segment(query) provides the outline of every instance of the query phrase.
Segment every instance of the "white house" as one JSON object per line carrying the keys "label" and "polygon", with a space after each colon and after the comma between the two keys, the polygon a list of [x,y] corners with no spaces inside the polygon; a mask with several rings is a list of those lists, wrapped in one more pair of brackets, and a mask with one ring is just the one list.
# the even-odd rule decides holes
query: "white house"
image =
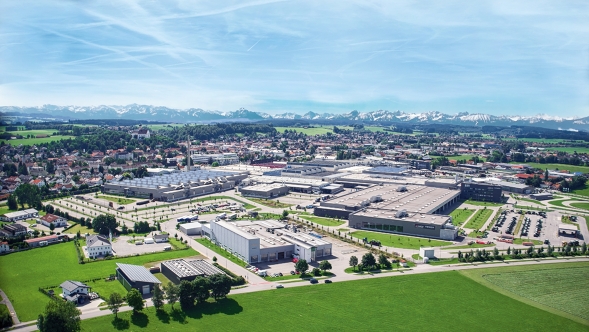
{"label": "white house", "polygon": [[45,226],[50,227],[52,223],[56,228],[59,227],[63,227],[67,226],[67,222],[65,218],[56,215],[50,214],[46,214],[46,215],[42,217],[39,219],[41,223]]}
{"label": "white house", "polygon": [[169,241],[168,234],[157,234],[159,235],[154,235],[153,238],[156,243],[168,242]]}
{"label": "white house", "polygon": [[8,252],[10,249],[8,243],[9,242],[0,242],[0,253]]}
{"label": "white house", "polygon": [[143,139],[150,138],[150,133],[149,129],[145,128],[140,128],[139,130],[133,131],[131,133],[132,137],[138,139],[142,140]]}
{"label": "white house", "polygon": [[95,258],[99,256],[103,256],[112,255],[112,246],[109,240],[105,237],[101,235],[91,235],[86,238],[87,247],[86,245],[88,259],[89,258]]}
{"label": "white house", "polygon": [[62,293],[64,297],[69,296],[71,296],[81,294],[88,295],[88,294],[90,287],[86,285],[83,283],[76,281],[66,280],[68,281],[63,282],[60,286],[62,289]]}

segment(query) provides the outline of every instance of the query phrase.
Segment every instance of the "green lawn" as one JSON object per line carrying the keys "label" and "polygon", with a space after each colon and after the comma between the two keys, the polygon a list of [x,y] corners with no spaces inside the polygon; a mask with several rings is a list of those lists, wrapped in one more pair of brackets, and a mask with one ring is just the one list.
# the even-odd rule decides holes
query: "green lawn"
{"label": "green lawn", "polygon": [[345,220],[341,220],[326,218],[310,216],[303,215],[305,216],[300,216],[300,218],[304,219],[319,225],[328,226],[332,227],[339,226],[345,223]]}
{"label": "green lawn", "polygon": [[452,224],[456,226],[460,226],[477,210],[471,209],[457,209],[450,213],[450,215],[452,218]]}
{"label": "green lawn", "polygon": [[51,136],[53,137],[38,138],[24,139],[4,140],[0,140],[5,142],[14,146],[23,145],[34,145],[38,144],[51,142],[66,139],[73,139],[76,137],[72,136]]}
{"label": "green lawn", "polygon": [[589,210],[589,203],[571,203],[570,205],[576,208],[584,209],[585,210]]}
{"label": "green lawn", "polygon": [[135,199],[133,199],[115,196],[101,195],[97,195],[96,198],[109,201],[112,202],[122,205],[125,205],[133,203],[138,201]]}
{"label": "green lawn", "polygon": [[463,249],[471,249],[491,247],[495,246],[495,244],[480,244],[474,243],[470,245],[466,245],[451,247],[443,248],[448,250]]}
{"label": "green lawn", "polygon": [[517,238],[515,239],[514,239],[513,243],[516,244],[520,245],[524,242],[532,242],[535,246],[540,245],[544,244],[543,243],[542,241],[528,238]]}
{"label": "green lawn", "polygon": [[[156,314],[153,307],[146,308],[143,313],[134,315],[129,312],[119,313],[120,321],[114,321],[112,315],[82,321],[82,331],[104,331],[116,328],[121,330],[164,331],[209,330],[242,331],[254,328],[260,331],[318,331],[341,330],[378,331],[454,331],[458,329],[468,331],[583,331],[587,329],[586,325],[524,303],[499,293],[456,271],[445,272],[414,275],[390,274],[396,276],[299,287],[288,287],[260,292],[232,295],[217,302],[211,300],[185,312],[174,311],[167,305],[164,313]],[[272,318],[264,318],[271,308]],[[425,311],[431,319],[422,319]],[[448,308],[452,308],[452,314],[448,314]]]}
{"label": "green lawn", "polygon": [[[554,170],[558,169],[559,170],[567,170],[571,172],[578,172],[589,173],[589,167],[585,166],[578,166],[562,164],[550,164],[530,163],[523,163],[530,166],[531,167],[538,168],[543,170],[545,169]],[[518,164],[522,164],[520,163],[515,163]]]}
{"label": "green lawn", "polygon": [[369,241],[373,239],[380,241],[383,246],[410,249],[418,249],[423,246],[426,247],[435,247],[451,245],[452,242],[437,240],[423,238],[404,236],[386,233],[363,231],[356,231],[351,233],[352,236],[359,239],[368,238]]}
{"label": "green lawn", "polygon": [[[25,321],[36,319],[38,314],[42,312],[49,298],[37,290],[41,287],[59,286],[64,280],[76,280],[81,281],[96,278],[104,278],[115,272],[116,262],[141,265],[146,263],[171,259],[199,255],[193,249],[177,251],[172,251],[133,257],[95,262],[84,264],[79,264],[73,242],[69,242],[12,254],[0,257],[0,288],[4,290],[14,306],[20,320]],[[101,284],[97,282],[97,291],[109,293],[108,289],[114,282]],[[115,289],[121,289],[113,285]]]}
{"label": "green lawn", "polygon": [[182,124],[174,124],[170,123],[172,124],[163,124],[151,125],[147,125],[148,128],[154,131],[161,130],[171,130],[175,127],[179,127],[184,125]]}
{"label": "green lawn", "polygon": [[505,204],[503,203],[488,202],[478,201],[469,199],[463,202],[465,204],[469,204],[475,206],[489,206],[493,207],[498,206],[502,206]]}
{"label": "green lawn", "polygon": [[238,258],[220,247],[214,244],[207,238],[202,237],[204,238],[195,239],[195,242],[196,241],[208,248],[212,251],[225,258],[231,261],[240,266],[244,267],[248,265],[248,263]]}
{"label": "green lawn", "polygon": [[67,234],[77,234],[78,231],[80,231],[81,235],[83,235],[87,233],[92,234],[96,234],[96,232],[92,229],[85,227],[87,226],[82,226],[78,224],[76,224],[76,225],[62,233]]}
{"label": "green lawn", "polygon": [[545,211],[551,211],[553,210],[549,210],[547,207],[543,208],[527,205],[514,205],[514,208],[518,209],[527,210]]}
{"label": "green lawn", "polygon": [[33,136],[42,135],[48,135],[50,136],[59,131],[56,129],[36,129],[34,130],[26,130],[16,131],[7,132],[14,135],[20,135],[25,137],[28,135],[35,135]]}
{"label": "green lawn", "polygon": [[288,208],[292,206],[292,204],[288,204],[280,202],[279,201],[279,200],[266,199],[254,198],[246,198],[251,201],[268,207],[277,208]]}
{"label": "green lawn", "polygon": [[488,220],[491,216],[494,211],[490,209],[481,209],[476,212],[476,213],[468,222],[464,227],[464,228],[473,229],[475,230],[482,229],[484,225]]}
{"label": "green lawn", "polygon": [[567,208],[568,207],[564,205],[563,202],[568,201],[572,201],[572,199],[563,199],[561,200],[553,200],[548,202],[549,204],[554,206],[563,207]]}
{"label": "green lawn", "polygon": [[572,193],[578,195],[585,196],[589,197],[589,186],[586,186],[586,188],[582,189],[573,190]]}

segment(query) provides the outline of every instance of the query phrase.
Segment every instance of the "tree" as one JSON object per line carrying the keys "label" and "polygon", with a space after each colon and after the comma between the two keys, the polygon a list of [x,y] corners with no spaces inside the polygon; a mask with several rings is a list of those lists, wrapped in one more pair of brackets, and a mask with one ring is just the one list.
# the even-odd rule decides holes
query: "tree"
{"label": "tree", "polygon": [[18,203],[16,198],[14,195],[10,195],[8,198],[7,203],[9,211],[10,210],[17,210],[18,208]]}
{"label": "tree", "polygon": [[92,228],[97,232],[104,235],[108,235],[109,231],[113,231],[116,229],[117,225],[116,218],[112,215],[105,215],[104,214],[97,216],[92,222]]}
{"label": "tree", "polygon": [[40,332],[46,332],[61,331],[68,332],[81,331],[81,323],[80,316],[81,312],[77,309],[73,303],[67,301],[52,299],[46,306],[43,314],[39,315],[37,326]]}
{"label": "tree", "polygon": [[134,313],[142,310],[144,306],[144,304],[142,296],[137,289],[131,289],[127,294],[127,301],[128,305],[132,307]]}
{"label": "tree", "polygon": [[286,210],[283,210],[282,215],[282,219],[287,219],[287,218],[289,214],[290,213]]}
{"label": "tree", "polygon": [[379,256],[379,257],[378,261],[382,268],[383,265],[386,268],[390,268],[391,266],[391,262],[390,262],[385,254],[381,253]]}
{"label": "tree", "polygon": [[214,260],[212,261],[216,263],[217,261],[218,260],[216,256],[214,256],[212,260]]}
{"label": "tree", "polygon": [[220,298],[226,297],[229,293],[231,289],[232,280],[227,275],[223,274],[215,274],[209,277],[209,283],[212,297],[216,300]]}
{"label": "tree", "polygon": [[209,288],[210,290],[209,279],[207,278],[202,277],[198,277],[192,281],[193,287],[193,298],[196,299],[197,303],[203,303],[210,297],[210,293]]}
{"label": "tree", "polygon": [[323,271],[331,270],[332,268],[332,266],[329,261],[325,260],[324,260],[320,262],[319,269],[321,269]]}
{"label": "tree", "polygon": [[165,298],[172,307],[172,310],[174,310],[174,304],[178,301],[179,295],[179,291],[178,286],[172,283],[168,283],[164,288],[165,294]]}
{"label": "tree", "polygon": [[195,296],[194,285],[192,282],[186,280],[182,280],[178,287],[178,293],[180,305],[183,310],[190,308],[194,305]]}
{"label": "tree", "polygon": [[368,267],[366,268],[370,269],[376,265],[376,260],[374,256],[371,252],[364,254],[362,258],[362,263],[363,267]]}
{"label": "tree", "polygon": [[164,295],[161,289],[159,284],[156,284],[154,288],[152,299],[153,304],[156,309],[156,310],[160,310],[163,307],[164,303]]}
{"label": "tree", "polygon": [[306,260],[304,259],[299,259],[295,264],[295,269],[304,275],[308,270],[309,268],[309,266]]}
{"label": "tree", "polygon": [[40,199],[40,191],[37,186],[26,183],[18,186],[14,192],[14,194],[22,208],[24,209],[24,204],[28,204],[31,207],[35,206]]}
{"label": "tree", "polygon": [[106,302],[107,302],[108,309],[118,318],[118,314],[119,310],[123,303],[123,299],[121,295],[120,294],[115,292],[111,294]]}
{"label": "tree", "polygon": [[349,266],[353,267],[354,269],[355,271],[355,269],[358,264],[358,258],[355,256],[351,256],[349,260]]}
{"label": "tree", "polygon": [[213,167],[218,167],[219,165],[220,164],[216,161],[215,161],[210,165]]}
{"label": "tree", "polygon": [[55,230],[55,224],[54,223],[50,223],[50,230],[53,231]]}

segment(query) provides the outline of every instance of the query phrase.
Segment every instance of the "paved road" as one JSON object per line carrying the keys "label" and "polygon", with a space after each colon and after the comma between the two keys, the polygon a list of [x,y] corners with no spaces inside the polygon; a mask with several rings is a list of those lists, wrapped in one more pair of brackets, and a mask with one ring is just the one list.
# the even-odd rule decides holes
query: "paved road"
{"label": "paved road", "polygon": [[0,304],[4,304],[7,306],[10,313],[12,317],[13,323],[15,325],[19,324],[20,322],[14,309],[7,295],[0,289],[0,295],[2,299],[2,301],[0,301]]}

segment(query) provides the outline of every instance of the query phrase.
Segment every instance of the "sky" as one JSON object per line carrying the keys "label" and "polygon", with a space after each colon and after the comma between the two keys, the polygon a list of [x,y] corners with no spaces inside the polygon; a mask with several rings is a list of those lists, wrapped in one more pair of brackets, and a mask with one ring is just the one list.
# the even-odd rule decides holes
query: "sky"
{"label": "sky", "polygon": [[142,104],[182,108],[201,108],[207,110],[232,111],[240,108],[269,113],[342,113],[354,110],[365,112],[380,110],[415,112],[437,111],[450,114],[462,112],[502,115],[529,115],[544,114],[566,117],[589,116],[589,1],[512,1],[450,1],[361,0],[357,1],[220,1],[138,1],[134,0],[74,1],[0,1],[0,106],[79,105],[83,106]]}

